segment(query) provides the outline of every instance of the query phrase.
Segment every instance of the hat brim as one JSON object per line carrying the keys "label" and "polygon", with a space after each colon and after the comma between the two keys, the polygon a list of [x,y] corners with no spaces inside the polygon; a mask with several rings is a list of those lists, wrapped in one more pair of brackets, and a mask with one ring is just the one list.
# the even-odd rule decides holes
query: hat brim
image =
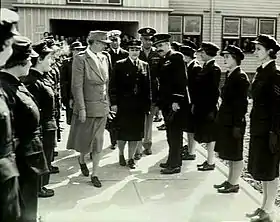
{"label": "hat brim", "polygon": [[112,41],[110,40],[97,40],[106,44],[112,43]]}
{"label": "hat brim", "polygon": [[201,52],[205,50],[202,48],[199,48],[197,51],[197,52]]}
{"label": "hat brim", "polygon": [[76,50],[81,50],[86,48],[86,46],[76,46],[78,47],[74,47],[71,49]]}
{"label": "hat brim", "polygon": [[153,43],[153,46],[157,46],[155,45],[166,42],[171,42],[169,40],[165,39],[161,40],[160,40]]}
{"label": "hat brim", "polygon": [[128,46],[128,48],[134,48],[141,49],[141,46]]}
{"label": "hat brim", "polygon": [[226,54],[233,54],[229,52],[230,51],[225,50],[221,52],[220,55],[220,56],[224,56]]}
{"label": "hat brim", "polygon": [[255,44],[259,44],[263,45],[264,44],[259,41],[255,40],[254,41],[250,41]]}

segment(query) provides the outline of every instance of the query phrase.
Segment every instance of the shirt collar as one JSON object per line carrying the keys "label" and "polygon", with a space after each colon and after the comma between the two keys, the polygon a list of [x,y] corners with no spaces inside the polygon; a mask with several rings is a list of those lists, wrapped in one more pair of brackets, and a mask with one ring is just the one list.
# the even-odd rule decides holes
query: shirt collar
{"label": "shirt collar", "polygon": [[272,62],[275,60],[270,60],[262,64],[262,68],[264,68]]}
{"label": "shirt collar", "polygon": [[112,48],[113,52],[119,54],[120,50],[120,47],[119,47],[116,49]]}
{"label": "shirt collar", "polygon": [[191,61],[187,63],[187,67],[189,67],[195,60],[196,62],[196,59],[192,59]]}
{"label": "shirt collar", "polygon": [[139,60],[140,59],[136,58],[138,59],[134,60],[129,57],[128,57],[132,63],[133,65],[135,60],[137,65]]}

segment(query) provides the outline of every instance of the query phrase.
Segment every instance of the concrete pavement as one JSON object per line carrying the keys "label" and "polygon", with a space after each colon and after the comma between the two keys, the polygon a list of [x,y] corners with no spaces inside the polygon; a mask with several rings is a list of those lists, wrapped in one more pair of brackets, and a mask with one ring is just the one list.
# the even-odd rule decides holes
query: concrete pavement
{"label": "concrete pavement", "polygon": [[[99,188],[93,187],[89,181],[91,179],[82,176],[80,172],[77,160],[77,153],[65,150],[69,128],[66,127],[63,134],[63,140],[59,145],[59,154],[54,164],[60,167],[60,174],[51,176],[51,183],[49,187],[55,189],[55,196],[51,198],[41,199],[39,204],[40,212],[45,222],[144,222],[148,221],[159,222],[212,222],[249,221],[244,216],[246,212],[250,212],[258,207],[260,195],[249,186],[245,182],[241,183],[242,188],[238,194],[218,194],[212,184],[224,182],[226,169],[220,162],[215,171],[209,172],[197,172],[196,164],[204,161],[204,151],[200,147],[197,157],[197,161],[184,161],[181,174],[173,175],[160,175],[159,163],[165,161],[167,153],[167,145],[165,137],[165,132],[154,129],[153,142],[153,155],[143,157],[138,163],[137,169],[133,170],[118,165],[118,151],[104,148],[104,156],[101,161],[99,174],[103,187]],[[109,136],[106,131],[104,147],[109,147]],[[90,167],[90,161],[88,157],[88,166]]]}

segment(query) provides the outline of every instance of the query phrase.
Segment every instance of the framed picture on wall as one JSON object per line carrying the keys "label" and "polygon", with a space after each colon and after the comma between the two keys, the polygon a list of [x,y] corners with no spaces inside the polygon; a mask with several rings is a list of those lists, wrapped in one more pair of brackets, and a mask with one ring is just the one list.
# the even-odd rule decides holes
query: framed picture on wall
{"label": "framed picture on wall", "polygon": [[184,34],[187,35],[200,35],[201,33],[201,16],[184,16]]}
{"label": "framed picture on wall", "polygon": [[258,28],[258,19],[256,18],[242,18],[241,27],[241,36],[244,37],[255,37],[257,36]]}
{"label": "framed picture on wall", "polygon": [[240,18],[236,18],[226,17],[224,19],[223,31],[223,35],[235,36],[239,36],[240,34]]}

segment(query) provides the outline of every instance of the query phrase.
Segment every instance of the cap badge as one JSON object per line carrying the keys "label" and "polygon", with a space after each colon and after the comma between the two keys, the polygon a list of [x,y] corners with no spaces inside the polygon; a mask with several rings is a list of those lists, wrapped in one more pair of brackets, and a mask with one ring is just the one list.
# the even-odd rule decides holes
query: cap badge
{"label": "cap badge", "polygon": [[145,31],[148,33],[150,33],[151,30],[149,28]]}

